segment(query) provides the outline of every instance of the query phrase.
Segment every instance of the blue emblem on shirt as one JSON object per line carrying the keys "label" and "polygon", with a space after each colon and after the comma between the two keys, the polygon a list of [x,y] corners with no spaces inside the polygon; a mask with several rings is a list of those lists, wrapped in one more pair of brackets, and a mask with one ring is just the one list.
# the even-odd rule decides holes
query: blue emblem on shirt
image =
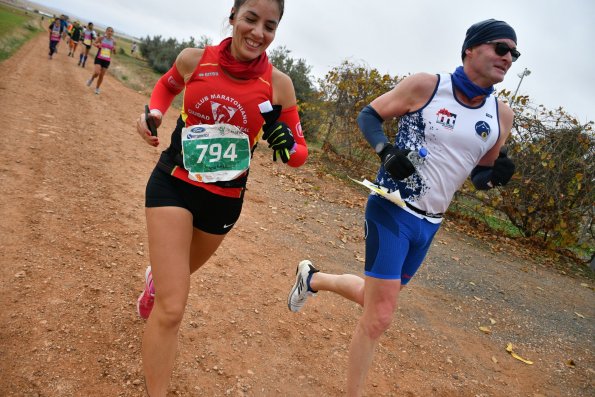
{"label": "blue emblem on shirt", "polygon": [[478,121],[475,125],[475,129],[477,136],[478,136],[484,141],[486,141],[491,131],[490,127],[488,123],[484,121]]}

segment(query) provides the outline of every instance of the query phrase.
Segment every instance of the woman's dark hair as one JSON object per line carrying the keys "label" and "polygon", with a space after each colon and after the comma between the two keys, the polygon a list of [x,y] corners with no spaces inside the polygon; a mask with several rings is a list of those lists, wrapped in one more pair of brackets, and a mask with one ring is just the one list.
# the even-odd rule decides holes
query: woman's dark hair
{"label": "woman's dark hair", "polygon": [[[248,0],[234,0],[234,4],[233,6],[236,11],[237,12]],[[275,0],[277,3],[279,7],[280,15],[280,19],[282,18],[284,11],[284,0]],[[233,14],[229,16],[231,17],[229,18],[233,18]]]}

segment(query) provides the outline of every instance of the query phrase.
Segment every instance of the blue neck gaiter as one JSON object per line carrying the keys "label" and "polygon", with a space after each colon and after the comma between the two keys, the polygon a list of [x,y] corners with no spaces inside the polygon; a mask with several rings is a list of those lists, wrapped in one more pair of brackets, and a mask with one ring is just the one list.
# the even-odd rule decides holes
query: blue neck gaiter
{"label": "blue neck gaiter", "polygon": [[463,66],[458,66],[452,76],[452,80],[454,87],[463,93],[467,98],[471,99],[480,96],[486,97],[494,92],[494,87],[483,88],[479,86],[474,83],[469,79],[464,71]]}

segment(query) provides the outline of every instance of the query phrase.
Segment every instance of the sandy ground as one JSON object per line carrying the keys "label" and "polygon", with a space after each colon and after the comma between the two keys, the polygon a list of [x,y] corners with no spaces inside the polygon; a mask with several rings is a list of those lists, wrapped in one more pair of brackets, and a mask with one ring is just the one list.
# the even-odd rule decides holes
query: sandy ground
{"label": "sandy ground", "polygon": [[[144,214],[144,186],[160,151],[143,143],[132,125],[148,99],[108,76],[98,96],[85,83],[92,70],[78,67],[75,58],[68,58],[63,42],[53,60],[47,60],[47,37],[41,34],[0,66],[0,118],[2,122],[0,180],[0,396],[143,396],[140,344],[144,323],[135,313],[135,301],[143,286],[143,273],[148,261]],[[348,345],[361,308],[334,295],[322,293],[309,301],[302,313],[288,312],[285,298],[293,282],[295,265],[306,257],[325,271],[361,274],[363,263],[363,218],[365,192],[318,170],[315,158],[299,170],[272,162],[265,144],[256,153],[242,218],[210,262],[193,277],[189,302],[180,334],[179,350],[170,395],[191,396],[344,396]],[[595,396],[594,321],[594,286],[591,280],[560,272],[539,258],[530,259],[506,239],[479,239],[458,231],[448,219],[439,233],[424,266],[403,294],[393,325],[380,342],[366,388],[366,396],[531,396]],[[168,114],[160,133],[166,142],[177,118],[173,111]],[[519,361],[505,350],[508,343],[532,365]]]}

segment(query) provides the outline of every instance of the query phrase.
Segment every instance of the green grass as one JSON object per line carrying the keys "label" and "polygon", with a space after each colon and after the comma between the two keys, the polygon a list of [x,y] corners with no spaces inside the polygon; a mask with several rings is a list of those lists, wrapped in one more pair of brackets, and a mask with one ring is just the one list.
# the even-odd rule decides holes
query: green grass
{"label": "green grass", "polygon": [[36,14],[30,13],[17,9],[2,5],[0,5],[0,61],[7,59],[23,45],[27,41],[36,34],[42,30],[42,24],[41,17]]}
{"label": "green grass", "polygon": [[[497,213],[491,214],[481,211],[482,205],[479,201],[472,199],[471,197],[460,194],[453,201],[449,207],[448,212],[453,214],[475,219],[478,221],[486,224],[488,228],[509,237],[516,238],[523,237],[522,231],[512,224],[507,218],[505,214]],[[479,206],[479,210],[474,208]]]}
{"label": "green grass", "polygon": [[[110,65],[110,72],[119,80],[129,87],[139,92],[149,95],[156,82],[160,78],[160,74],[152,70],[146,61],[140,58],[130,56],[129,53],[118,50],[112,61],[113,68]],[[121,48],[122,41],[121,39],[117,41],[118,48]]]}
{"label": "green grass", "polygon": [[17,28],[23,26],[25,22],[27,22],[29,18],[19,11],[2,5],[0,5],[0,38],[9,34]]}
{"label": "green grass", "polygon": [[506,235],[512,237],[523,237],[523,234],[520,229],[519,229],[507,220],[494,216],[489,215],[484,218],[489,227],[494,230],[500,231]]}
{"label": "green grass", "polygon": [[[479,222],[486,224],[488,228],[496,233],[515,239],[524,237],[522,231],[511,223],[504,214],[500,213],[490,214],[482,211],[480,202],[470,197],[461,194],[457,196],[450,206],[448,212],[456,216],[460,216],[466,219],[474,219]],[[550,244],[554,246],[553,250],[563,251],[566,250],[570,252],[581,261],[585,261],[589,260],[595,251],[595,247],[589,243],[580,244],[573,246],[564,246],[559,244],[553,239]],[[540,232],[533,238],[544,238],[544,233]],[[479,210],[474,208],[479,205]]]}

